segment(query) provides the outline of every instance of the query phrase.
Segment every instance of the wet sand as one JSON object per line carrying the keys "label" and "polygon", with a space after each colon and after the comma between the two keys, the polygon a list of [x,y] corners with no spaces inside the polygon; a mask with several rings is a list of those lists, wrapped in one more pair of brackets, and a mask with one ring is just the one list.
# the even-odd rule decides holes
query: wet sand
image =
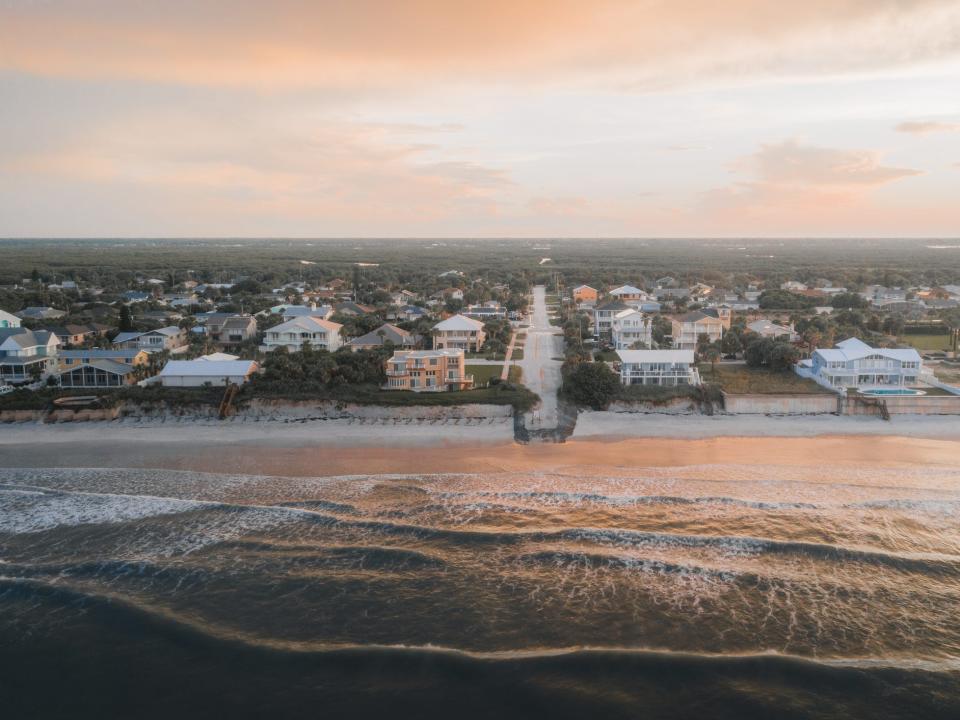
{"label": "wet sand", "polygon": [[820,435],[812,437],[740,437],[722,436],[701,438],[597,436],[555,444],[516,445],[509,437],[508,426],[488,426],[466,429],[437,428],[426,434],[423,428],[370,428],[352,436],[308,426],[282,428],[204,426],[190,427],[101,427],[92,424],[67,428],[27,427],[4,428],[0,442],[0,465],[7,467],[144,467],[252,474],[312,476],[379,474],[522,471],[535,472],[547,467],[576,473],[579,468],[617,468],[719,464],[764,465],[839,465],[857,467],[933,466],[960,467],[960,438],[846,435]]}

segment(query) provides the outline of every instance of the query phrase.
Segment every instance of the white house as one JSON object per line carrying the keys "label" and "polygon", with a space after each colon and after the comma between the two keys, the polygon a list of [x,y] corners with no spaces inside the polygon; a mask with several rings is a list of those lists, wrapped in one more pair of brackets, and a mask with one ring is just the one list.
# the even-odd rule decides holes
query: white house
{"label": "white house", "polygon": [[632,309],[623,310],[614,315],[611,325],[611,341],[615,350],[627,350],[637,343],[643,343],[648,348],[652,346],[652,324],[650,318],[642,313]]}
{"label": "white house", "polygon": [[792,324],[789,326],[780,325],[764,319],[760,319],[748,324],[746,328],[752,332],[764,338],[777,338],[786,336],[791,342],[797,340],[798,336]]}
{"label": "white house", "polygon": [[459,349],[469,352],[479,352],[485,341],[484,323],[480,321],[458,314],[436,324],[432,329],[434,349]]}
{"label": "white house", "polygon": [[21,327],[21,319],[14,315],[0,309],[0,328],[17,328]]}
{"label": "white house", "polygon": [[205,385],[224,386],[231,383],[241,385],[249,381],[258,369],[258,363],[248,360],[217,361],[205,360],[189,360],[185,361],[171,361],[167,363],[157,377],[157,381],[165,387],[201,387]]}
{"label": "white house", "polygon": [[28,382],[37,377],[47,377],[57,369],[58,362],[57,357],[59,341],[55,333],[44,330],[31,330],[24,328],[0,328],[0,384]]}
{"label": "white house", "polygon": [[694,350],[617,350],[620,360],[620,382],[625,385],[632,385],[636,384],[673,386],[680,385],[700,385],[700,377],[694,361]]}
{"label": "white house", "polygon": [[174,353],[185,350],[187,346],[187,336],[184,330],[176,326],[170,326],[143,332],[121,332],[114,338],[113,343],[116,347],[130,349],[140,349],[150,351],[169,351]]}
{"label": "white house", "polygon": [[312,348],[322,350],[335,351],[341,347],[343,342],[340,332],[343,325],[311,316],[304,316],[295,318],[266,330],[263,344],[259,347],[262,352],[270,352],[279,347],[284,347],[293,352],[302,350],[304,344],[308,343]]}
{"label": "white house", "polygon": [[612,326],[614,317],[619,313],[633,308],[618,300],[608,300],[596,306],[593,313],[594,321],[594,337],[597,339],[605,339],[612,335]]}
{"label": "white house", "polygon": [[798,366],[798,374],[811,376],[830,386],[840,388],[856,388],[876,386],[894,386],[901,387],[916,384],[923,370],[922,358],[914,348],[903,349],[874,348],[854,337],[836,344],[835,348],[814,350],[809,366]]}

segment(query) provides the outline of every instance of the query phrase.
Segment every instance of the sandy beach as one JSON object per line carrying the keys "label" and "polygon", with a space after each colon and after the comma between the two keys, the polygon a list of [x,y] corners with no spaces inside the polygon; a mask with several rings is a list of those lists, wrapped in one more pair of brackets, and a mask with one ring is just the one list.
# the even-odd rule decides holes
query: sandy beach
{"label": "sandy beach", "polygon": [[316,476],[382,473],[415,473],[533,471],[546,466],[567,468],[695,465],[720,463],[796,465],[828,463],[854,465],[925,464],[960,467],[960,420],[940,417],[897,418],[891,423],[863,417],[668,416],[583,413],[572,438],[563,444],[518,444],[513,441],[512,424],[366,426],[334,421],[311,423],[203,423],[33,425],[5,426],[0,433],[0,463],[7,467],[146,467],[257,474]]}

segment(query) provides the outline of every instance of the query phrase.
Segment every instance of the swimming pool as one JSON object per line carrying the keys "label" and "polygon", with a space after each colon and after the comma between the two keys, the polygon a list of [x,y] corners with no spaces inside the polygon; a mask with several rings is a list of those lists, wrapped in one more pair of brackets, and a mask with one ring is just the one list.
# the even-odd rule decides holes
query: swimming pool
{"label": "swimming pool", "polygon": [[906,388],[877,388],[875,389],[865,389],[860,391],[861,395],[878,396],[913,396],[926,395],[925,391]]}

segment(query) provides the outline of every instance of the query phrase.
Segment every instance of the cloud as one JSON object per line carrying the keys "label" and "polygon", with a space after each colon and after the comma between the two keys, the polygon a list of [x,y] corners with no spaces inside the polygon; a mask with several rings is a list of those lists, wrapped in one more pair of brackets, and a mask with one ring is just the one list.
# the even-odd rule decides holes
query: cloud
{"label": "cloud", "polygon": [[756,153],[740,161],[739,166],[755,172],[759,183],[772,186],[796,188],[814,187],[838,189],[862,188],[881,185],[903,178],[921,174],[918,170],[883,166],[880,162],[880,153],[870,150],[846,150],[802,145],[795,140],[787,140],[778,144],[763,145]]}
{"label": "cloud", "polygon": [[438,81],[501,80],[573,81],[579,78],[599,79],[632,90],[705,82],[713,78],[826,75],[900,67],[949,58],[960,54],[960,6],[953,0],[845,0],[807,0],[801,3],[771,3],[764,0],[731,0],[719,4],[696,0],[649,0],[643,3],[614,0],[492,0],[482,3],[437,0],[354,0],[344,3],[297,0],[197,0],[187,3],[86,0],[82,2],[31,2],[10,0],[0,6],[0,69],[53,76],[134,79],[168,83],[246,86],[267,90],[304,87],[383,90]]}
{"label": "cloud", "polygon": [[821,231],[825,228],[849,228],[858,221],[866,227],[865,214],[878,210],[869,199],[874,190],[902,179],[923,174],[918,170],[882,165],[880,152],[872,150],[826,148],[801,144],[795,140],[786,140],[780,143],[763,145],[754,153],[734,163],[733,171],[751,176],[749,180],[739,181],[705,194],[694,212],[701,213],[719,228],[739,227],[746,234],[783,233],[785,228],[792,228],[795,234],[808,230]]}
{"label": "cloud", "polygon": [[894,129],[899,132],[915,134],[925,134],[937,132],[956,132],[960,131],[960,123],[949,123],[934,121],[908,121],[898,124]]}

